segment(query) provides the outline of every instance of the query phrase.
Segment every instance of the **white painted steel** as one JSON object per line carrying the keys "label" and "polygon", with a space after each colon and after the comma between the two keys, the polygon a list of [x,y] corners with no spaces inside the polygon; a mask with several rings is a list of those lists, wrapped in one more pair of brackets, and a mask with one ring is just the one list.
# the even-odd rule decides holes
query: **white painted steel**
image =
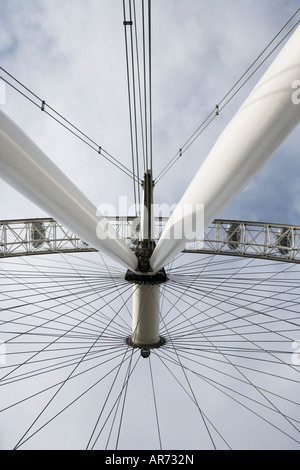
{"label": "white painted steel", "polygon": [[143,284],[135,284],[133,287],[133,302],[132,325],[132,331],[131,342],[137,346],[152,346],[159,343],[160,338],[159,333],[159,320],[160,312],[159,308],[160,292],[159,285]]}
{"label": "white painted steel", "polygon": [[180,239],[176,239],[173,235],[178,224],[184,225],[185,220],[182,216],[182,208],[188,204],[204,204],[204,223],[205,227],[215,219],[220,212],[247,184],[263,166],[289,134],[300,121],[300,105],[293,104],[292,96],[296,89],[291,87],[295,81],[300,79],[300,28],[299,26],[251,93],[219,138],[196,175],[170,218],[154,251],[150,261],[152,268],[155,272],[165,265],[184,249],[187,240],[184,236]]}
{"label": "white painted steel", "polygon": [[130,269],[135,270],[137,266],[137,258],[123,240],[119,239],[114,229],[105,217],[98,213],[95,207],[84,195],[12,120],[0,111],[0,175],[3,179],[61,223],[83,240],[98,250],[107,254],[120,262]]}

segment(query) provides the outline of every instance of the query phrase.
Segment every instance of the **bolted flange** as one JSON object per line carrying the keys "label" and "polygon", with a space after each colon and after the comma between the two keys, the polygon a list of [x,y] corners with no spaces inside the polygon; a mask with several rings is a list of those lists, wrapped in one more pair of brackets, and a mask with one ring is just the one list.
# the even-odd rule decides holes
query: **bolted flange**
{"label": "bolted flange", "polygon": [[168,277],[167,276],[164,268],[163,268],[158,271],[158,272],[154,274],[150,274],[146,275],[141,273],[136,273],[130,270],[127,271],[125,276],[125,280],[131,283],[152,284],[160,284],[164,283],[168,281]]}

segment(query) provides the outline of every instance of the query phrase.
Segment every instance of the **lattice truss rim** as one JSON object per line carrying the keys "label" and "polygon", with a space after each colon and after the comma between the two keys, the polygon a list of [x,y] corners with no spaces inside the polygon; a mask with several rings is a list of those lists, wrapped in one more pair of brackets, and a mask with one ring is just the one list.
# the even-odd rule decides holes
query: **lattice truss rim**
{"label": "lattice truss rim", "polygon": [[[196,240],[186,245],[185,253],[202,253],[249,257],[287,262],[300,263],[300,226],[269,223],[217,219],[206,228],[203,239]],[[92,252],[96,250],[68,230],[61,224],[50,218],[39,218],[37,219],[29,219],[7,220],[0,221],[0,258],[57,253]],[[125,240],[133,250],[138,239],[138,223],[135,217],[120,216],[118,217],[108,217],[109,221],[113,224],[119,237]],[[155,221],[155,235],[157,241],[166,223],[167,217],[157,217]]]}

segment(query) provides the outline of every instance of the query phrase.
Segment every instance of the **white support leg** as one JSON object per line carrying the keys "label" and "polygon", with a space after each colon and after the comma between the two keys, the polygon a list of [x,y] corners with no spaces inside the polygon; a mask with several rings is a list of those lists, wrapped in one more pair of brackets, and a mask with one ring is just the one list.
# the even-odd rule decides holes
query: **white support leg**
{"label": "white support leg", "polygon": [[133,304],[132,327],[132,335],[130,339],[133,346],[140,347],[155,347],[160,343],[161,339],[159,335],[159,319],[160,311],[159,307],[160,291],[159,285],[153,284],[133,284]]}

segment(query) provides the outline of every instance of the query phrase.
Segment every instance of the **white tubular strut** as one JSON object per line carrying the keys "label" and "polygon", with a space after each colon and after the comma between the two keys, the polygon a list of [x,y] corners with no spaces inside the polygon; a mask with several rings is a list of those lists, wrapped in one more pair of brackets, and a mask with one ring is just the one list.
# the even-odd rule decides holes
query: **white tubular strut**
{"label": "white tubular strut", "polygon": [[[150,260],[150,265],[155,272],[165,265],[184,249],[187,240],[184,236],[180,239],[173,236],[179,223],[184,227],[183,207],[193,204],[196,211],[196,204],[204,204],[204,227],[211,223],[228,204],[247,184],[263,166],[300,121],[300,105],[292,99],[295,92],[295,83],[299,83],[300,75],[300,26],[294,33],[219,138],[191,183],[169,220],[155,249]],[[198,239],[201,233],[195,235]]]}
{"label": "white tubular strut", "polygon": [[0,176],[12,186],[44,210],[51,216],[93,247],[116,259],[129,269],[133,270],[137,269],[137,258],[124,241],[120,239],[114,229],[103,215],[99,214],[94,206],[84,195],[33,142],[15,123],[0,111]]}

